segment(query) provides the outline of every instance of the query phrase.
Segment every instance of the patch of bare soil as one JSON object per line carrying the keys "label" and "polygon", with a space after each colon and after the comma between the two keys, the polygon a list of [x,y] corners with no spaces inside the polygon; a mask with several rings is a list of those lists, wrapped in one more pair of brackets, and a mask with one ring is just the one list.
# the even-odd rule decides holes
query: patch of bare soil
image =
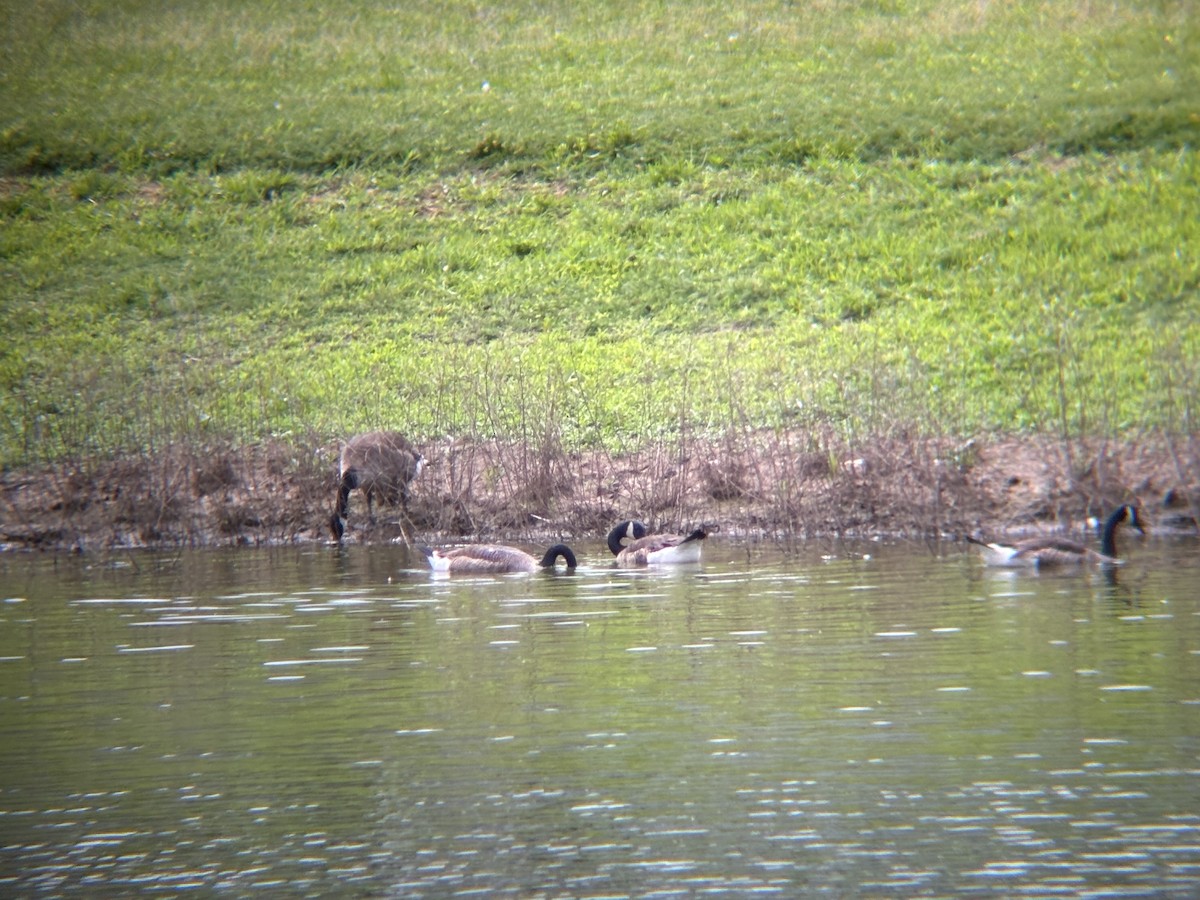
{"label": "patch of bare soil", "polygon": [[[931,538],[1073,528],[1123,502],[1139,502],[1152,528],[1195,530],[1200,502],[1200,441],[1195,437],[1063,441],[1046,437],[994,437],[966,442],[890,436],[851,446],[811,433],[752,431],[713,441],[690,438],[627,455],[564,452],[552,441],[545,446],[483,441],[448,441],[420,447],[429,464],[413,486],[408,515],[417,542],[471,539],[522,540],[601,538],[616,521],[638,517],[656,530],[682,531],[702,524],[719,526],[722,534],[785,543],[821,536],[886,536]],[[0,548],[86,551],[121,548],[275,544],[327,541],[337,485],[337,445],[270,442],[252,446],[177,446],[137,457],[94,459],[5,473],[0,484]],[[377,508],[375,522],[368,521],[365,500],[356,493],[352,497],[346,541],[383,542],[399,537],[402,509]]]}

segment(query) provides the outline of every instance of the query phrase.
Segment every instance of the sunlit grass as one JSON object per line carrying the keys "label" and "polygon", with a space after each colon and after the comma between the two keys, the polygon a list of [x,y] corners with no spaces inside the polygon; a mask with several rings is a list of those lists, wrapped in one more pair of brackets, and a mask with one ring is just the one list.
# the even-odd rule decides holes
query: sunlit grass
{"label": "sunlit grass", "polygon": [[183,435],[337,434],[385,423],[421,435],[510,436],[551,415],[569,444],[618,447],[689,429],[835,427],[842,432],[1193,429],[1200,343],[1197,137],[1200,123],[1196,5],[911,2],[718,5],[518,4],[492,10],[464,4],[150,4],[45,3],[33,14],[3,2],[5,64],[0,74],[0,275],[3,279],[0,456],[6,465],[83,449],[109,453]]}
{"label": "sunlit grass", "polygon": [[1038,145],[1063,151],[1183,144],[1196,136],[1195,4],[1103,4],[914,2],[799,4],[508,4],[494,10],[466,4],[250,5],[220,2],[181,5],[45,3],[36,15],[7,4],[0,163],[6,168],[57,168],[115,164],[130,170],[221,169],[257,166],[315,169],[349,165],[456,165],[471,157],[537,166],[599,158],[651,163],[687,158],[723,164],[798,161],[817,154],[873,158],[906,155],[993,159]]}

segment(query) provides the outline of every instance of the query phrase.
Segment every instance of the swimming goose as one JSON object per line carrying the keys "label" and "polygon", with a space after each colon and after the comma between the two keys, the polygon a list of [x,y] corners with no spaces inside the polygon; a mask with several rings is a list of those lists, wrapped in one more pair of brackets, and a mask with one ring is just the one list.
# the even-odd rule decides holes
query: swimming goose
{"label": "swimming goose", "polygon": [[495,574],[529,572],[554,569],[558,557],[562,556],[568,569],[576,569],[577,561],[571,549],[563,544],[556,544],[549,548],[539,562],[535,557],[516,548],[501,545],[485,544],[475,544],[435,550],[421,547],[433,572],[453,574]]}
{"label": "swimming goose", "polygon": [[1077,565],[1083,563],[1119,563],[1115,541],[1116,530],[1126,522],[1143,534],[1145,530],[1136,506],[1125,504],[1114,511],[1106,521],[1103,529],[1100,553],[1070,539],[1051,537],[1027,539],[1012,545],[985,542],[968,535],[968,542],[981,545],[984,563],[989,566],[1015,568]]}
{"label": "swimming goose", "polygon": [[607,545],[616,558],[618,566],[626,567],[697,562],[700,558],[702,542],[708,535],[702,527],[685,536],[661,534],[648,535],[645,525],[638,521],[629,520],[621,523],[611,530],[607,538]]}
{"label": "swimming goose", "polygon": [[330,525],[335,541],[341,541],[345,530],[350,492],[356,489],[361,490],[367,497],[368,516],[373,519],[373,503],[376,493],[385,504],[400,505],[407,520],[408,485],[421,473],[426,460],[403,435],[392,431],[376,431],[357,435],[345,444],[340,457],[339,473],[340,477],[335,511],[330,519]]}

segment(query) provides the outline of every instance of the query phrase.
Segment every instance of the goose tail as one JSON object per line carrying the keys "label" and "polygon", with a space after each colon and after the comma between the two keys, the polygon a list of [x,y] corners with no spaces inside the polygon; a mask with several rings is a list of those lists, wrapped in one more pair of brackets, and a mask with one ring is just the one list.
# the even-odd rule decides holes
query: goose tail
{"label": "goose tail", "polygon": [[450,569],[450,559],[435,552],[432,548],[425,546],[419,546],[418,548],[425,557],[428,564],[433,572],[448,572]]}

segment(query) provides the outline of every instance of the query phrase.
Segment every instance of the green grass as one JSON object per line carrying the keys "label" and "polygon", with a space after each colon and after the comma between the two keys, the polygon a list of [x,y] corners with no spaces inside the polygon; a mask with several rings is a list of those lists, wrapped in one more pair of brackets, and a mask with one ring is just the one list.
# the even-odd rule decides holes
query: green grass
{"label": "green grass", "polygon": [[992,160],[1039,145],[1058,152],[1180,146],[1193,140],[1197,125],[1196,6],[1194,2],[1102,4],[940,2],[696,3],[511,3],[498,10],[467,3],[244,4],[231,3],[74,2],[5,5],[5,121],[0,137],[0,164],[48,171],[113,164],[129,171],[218,171],[256,167],[316,170],[354,166],[458,166],[466,159],[541,167],[598,158],[673,165],[682,159],[717,165],[796,163],[817,155],[883,160],[895,155]]}
{"label": "green grass", "polygon": [[8,466],[69,453],[124,451],[180,437],[337,434],[386,423],[420,436],[538,437],[549,418],[568,446],[631,446],[688,429],[716,433],[734,427],[834,427],[851,436],[902,428],[949,434],[1022,430],[1114,433],[1148,427],[1193,432],[1200,385],[1200,162],[1200,14],[1196,4],[935,3],[697,4],[511,4],[494,11],[468,4],[126,3],[1,4],[0,137],[0,329],[0,460]]}

